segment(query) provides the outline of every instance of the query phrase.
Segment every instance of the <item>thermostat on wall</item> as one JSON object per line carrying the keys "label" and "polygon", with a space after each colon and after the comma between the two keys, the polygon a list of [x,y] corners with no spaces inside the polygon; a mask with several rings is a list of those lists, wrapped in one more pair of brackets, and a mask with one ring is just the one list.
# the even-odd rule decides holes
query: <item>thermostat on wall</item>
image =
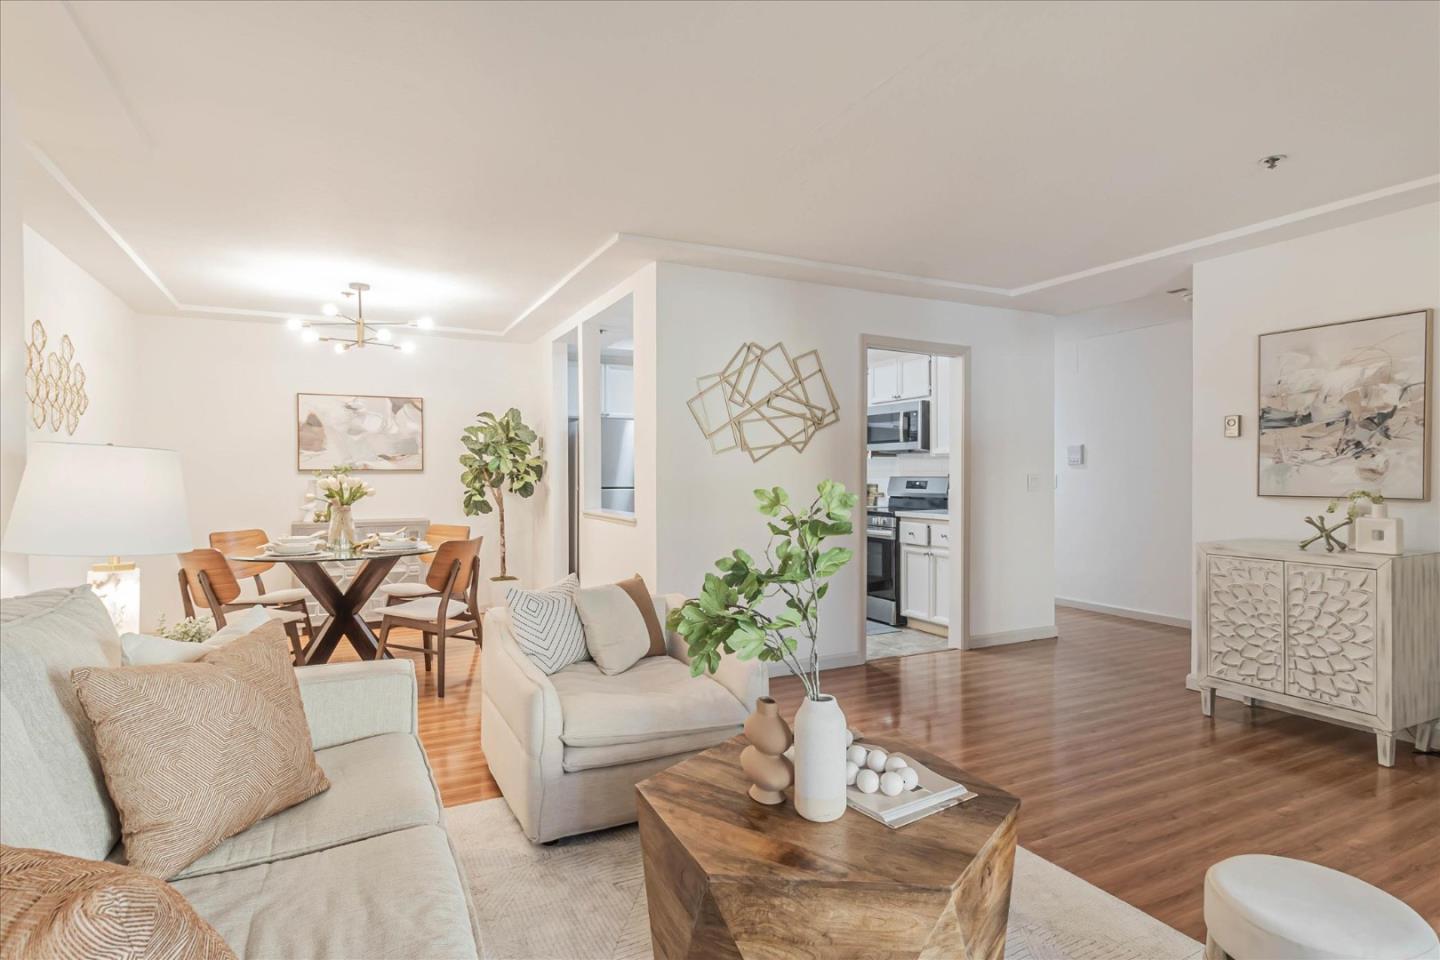
{"label": "thermostat on wall", "polygon": [[1083,466],[1085,461],[1085,444],[1067,445],[1067,464],[1071,466]]}
{"label": "thermostat on wall", "polygon": [[1236,438],[1241,436],[1241,415],[1235,414],[1225,416],[1223,421],[1224,437],[1229,438]]}

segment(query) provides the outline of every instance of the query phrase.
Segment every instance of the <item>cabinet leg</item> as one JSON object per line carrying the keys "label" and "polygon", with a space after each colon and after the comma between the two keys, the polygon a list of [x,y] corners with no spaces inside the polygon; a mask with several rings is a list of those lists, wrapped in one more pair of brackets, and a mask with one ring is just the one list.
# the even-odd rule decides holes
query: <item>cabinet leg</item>
{"label": "cabinet leg", "polygon": [[1213,716],[1215,693],[1214,688],[1201,688],[1201,700],[1202,714],[1207,717]]}
{"label": "cabinet leg", "polygon": [[1414,751],[1419,752],[1427,752],[1431,750],[1434,742],[1434,734],[1436,729],[1437,721],[1429,721],[1419,724],[1415,729]]}
{"label": "cabinet leg", "polygon": [[1395,763],[1395,754],[1396,740],[1394,734],[1377,732],[1376,735],[1378,764],[1387,767],[1393,767]]}
{"label": "cabinet leg", "polygon": [[1257,704],[1255,698],[1242,696],[1240,700],[1243,705],[1247,707],[1253,707]]}

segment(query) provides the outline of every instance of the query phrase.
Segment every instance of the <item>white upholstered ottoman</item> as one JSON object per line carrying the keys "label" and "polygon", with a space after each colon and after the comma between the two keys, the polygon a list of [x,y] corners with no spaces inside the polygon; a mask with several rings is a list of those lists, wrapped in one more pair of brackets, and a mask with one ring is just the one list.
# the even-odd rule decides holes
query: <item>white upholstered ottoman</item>
{"label": "white upholstered ottoman", "polygon": [[1204,916],[1207,929],[1207,960],[1420,960],[1440,960],[1440,936],[1412,907],[1358,878],[1314,863],[1267,855],[1242,855],[1223,860],[1208,869],[1204,886]]}

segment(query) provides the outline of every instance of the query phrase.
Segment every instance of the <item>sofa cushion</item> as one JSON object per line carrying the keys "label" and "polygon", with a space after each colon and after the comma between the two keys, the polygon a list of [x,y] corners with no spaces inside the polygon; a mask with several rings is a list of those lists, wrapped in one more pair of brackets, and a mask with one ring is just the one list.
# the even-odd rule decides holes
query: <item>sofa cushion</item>
{"label": "sofa cushion", "polygon": [[607,677],[594,662],[586,661],[566,667],[550,677],[560,702],[563,719],[562,743],[576,747],[595,747],[634,743],[654,739],[735,727],[743,723],[747,714],[745,706],[722,686],[707,677],[691,677],[688,666],[670,657],[649,657],[623,673]]}
{"label": "sofa cushion", "polygon": [[573,663],[585,660],[588,656],[583,627],[575,605],[575,596],[578,591],[578,578],[572,574],[559,583],[544,590],[524,590],[512,587],[506,591],[513,636],[518,646],[540,670],[549,675]]}
{"label": "sofa cushion", "polygon": [[164,882],[130,868],[51,852],[0,845],[0,942],[0,955],[9,958],[150,957],[184,960],[234,960],[235,955],[211,926],[201,919],[180,894]]}
{"label": "sofa cushion", "polygon": [[302,803],[264,819],[227,840],[177,875],[178,880],[293,857],[410,827],[440,823],[440,799],[418,741],[413,735],[396,733],[372,737],[317,751],[315,756],[331,785],[330,789]]}
{"label": "sofa cushion", "polygon": [[120,838],[118,817],[106,791],[91,728],[69,679],[71,669],[88,666],[109,667],[120,664],[120,639],[105,607],[86,585],[3,600],[4,622],[0,629],[0,771],[0,842],[19,847],[41,848],[88,859],[102,859]]}
{"label": "sofa cushion", "polygon": [[717,745],[740,733],[742,724],[734,724],[726,727],[695,733],[664,737],[632,743],[585,747],[563,746],[562,767],[566,773],[616,766],[664,757],[677,756],[694,753]]}
{"label": "sofa cushion", "polygon": [[580,590],[576,597],[576,606],[584,628],[585,643],[591,658],[607,676],[622,673],[644,657],[666,655],[665,638],[659,621],[665,610],[665,600],[651,596],[642,578],[638,574],[624,581]]}
{"label": "sofa cushion", "polygon": [[173,877],[229,837],[328,788],[329,783],[316,761],[286,638],[280,624],[272,621],[248,635],[217,648],[196,662],[102,669],[81,667],[71,676],[94,730],[108,788],[121,816],[126,856],[133,867],[163,878]]}
{"label": "sofa cushion", "polygon": [[369,958],[476,958],[477,938],[472,925],[463,880],[444,830],[436,826],[419,826],[277,862],[177,881],[173,885],[242,957]]}

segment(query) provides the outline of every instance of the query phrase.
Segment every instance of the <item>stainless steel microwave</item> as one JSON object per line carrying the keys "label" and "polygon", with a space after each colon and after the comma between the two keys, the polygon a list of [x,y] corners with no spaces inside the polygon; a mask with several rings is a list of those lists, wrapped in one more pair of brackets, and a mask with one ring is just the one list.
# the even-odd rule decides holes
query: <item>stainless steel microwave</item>
{"label": "stainless steel microwave", "polygon": [[872,452],[890,454],[910,452],[927,452],[930,448],[930,401],[921,399],[895,402],[870,406],[867,413],[867,449]]}

